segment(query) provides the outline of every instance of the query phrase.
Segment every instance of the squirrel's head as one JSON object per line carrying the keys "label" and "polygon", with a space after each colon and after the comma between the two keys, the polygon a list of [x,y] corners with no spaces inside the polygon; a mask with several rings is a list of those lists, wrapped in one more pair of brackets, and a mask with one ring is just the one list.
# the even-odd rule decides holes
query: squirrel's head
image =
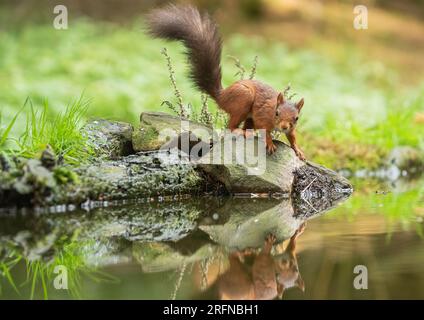
{"label": "squirrel's head", "polygon": [[284,290],[294,287],[299,288],[303,293],[305,290],[305,284],[303,280],[299,270],[297,261],[295,256],[288,255],[283,253],[274,257],[275,271],[276,280],[279,287],[279,292],[280,298],[282,297]]}
{"label": "squirrel's head", "polygon": [[280,131],[288,132],[294,129],[296,125],[299,118],[300,112],[304,104],[304,100],[303,98],[296,103],[285,99],[283,94],[279,92],[277,99],[275,119],[275,123],[274,128]]}

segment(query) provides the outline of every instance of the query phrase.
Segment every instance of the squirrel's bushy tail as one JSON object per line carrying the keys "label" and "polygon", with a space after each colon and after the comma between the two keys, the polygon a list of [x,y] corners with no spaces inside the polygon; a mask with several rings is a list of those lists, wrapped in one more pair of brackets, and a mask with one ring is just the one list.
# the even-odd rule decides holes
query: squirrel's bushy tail
{"label": "squirrel's bushy tail", "polygon": [[147,25],[148,31],[152,36],[169,40],[177,40],[182,41],[187,49],[187,54],[190,64],[190,77],[198,89],[208,94],[216,100],[222,88],[221,81],[221,69],[220,62],[221,58],[222,42],[216,24],[207,14],[201,15],[197,9],[191,6],[183,6],[169,5],[163,8],[153,10],[147,17]]}

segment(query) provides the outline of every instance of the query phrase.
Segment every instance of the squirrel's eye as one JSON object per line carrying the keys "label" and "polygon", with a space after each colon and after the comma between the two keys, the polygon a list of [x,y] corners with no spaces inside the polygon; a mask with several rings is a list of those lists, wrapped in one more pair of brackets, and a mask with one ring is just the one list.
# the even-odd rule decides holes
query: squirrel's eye
{"label": "squirrel's eye", "polygon": [[297,122],[299,118],[300,117],[296,117],[295,120],[295,122]]}

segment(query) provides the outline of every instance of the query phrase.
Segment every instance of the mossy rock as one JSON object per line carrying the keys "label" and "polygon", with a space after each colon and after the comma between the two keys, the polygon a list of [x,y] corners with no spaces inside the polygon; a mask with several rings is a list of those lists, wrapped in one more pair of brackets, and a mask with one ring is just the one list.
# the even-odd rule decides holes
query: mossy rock
{"label": "mossy rock", "polygon": [[201,230],[208,234],[213,241],[232,250],[242,250],[248,248],[258,248],[262,246],[267,235],[273,234],[277,237],[277,242],[281,242],[290,237],[297,230],[304,219],[295,217],[293,208],[290,200],[274,201],[267,200],[257,201],[247,201],[244,199],[238,199],[228,203],[229,205],[218,209],[217,214],[226,214],[227,211],[231,212],[228,220],[221,224],[198,226]]}
{"label": "mossy rock", "polygon": [[138,128],[134,130],[132,138],[132,144],[133,148],[136,152],[141,151],[147,151],[158,150],[166,144],[179,137],[181,133],[190,131],[195,133],[201,131],[212,138],[213,130],[209,127],[202,124],[184,119],[164,113],[158,112],[143,112],[140,116],[140,124]]}
{"label": "mossy rock", "polygon": [[96,157],[108,159],[115,159],[133,153],[132,144],[132,140],[133,128],[131,124],[123,122],[100,119],[96,119],[88,122],[83,128],[83,133],[87,138],[89,146],[93,149]]}
{"label": "mossy rock", "polygon": [[[302,161],[297,157],[292,149],[284,143],[279,141],[273,141],[277,148],[274,154],[270,155],[265,154],[265,146],[263,140],[257,137],[252,138],[252,145],[248,146],[245,138],[241,137],[234,137],[233,141],[223,137],[217,144],[216,142],[210,152],[203,157],[197,162],[200,168],[206,172],[215,179],[223,183],[230,192],[235,193],[281,193],[289,195],[299,190],[293,190],[293,183],[297,175],[306,170],[312,173],[319,173],[319,176],[326,178],[325,182],[330,186],[336,185],[341,186],[339,189],[349,190],[353,188],[345,178],[333,171],[311,163]],[[246,159],[256,160],[258,162],[246,161],[239,161],[240,157]],[[310,177],[316,177],[311,174]]]}
{"label": "mossy rock", "polygon": [[145,155],[131,155],[114,160],[100,160],[74,168],[67,166],[59,166],[49,169],[43,166],[40,160],[19,158],[10,163],[10,169],[0,171],[0,207],[15,206],[31,206],[35,205],[46,206],[64,204],[80,204],[88,200],[116,200],[142,198],[158,196],[186,194],[198,194],[203,190],[205,181],[192,164],[181,164],[176,161],[180,155],[177,149],[164,153],[156,153]]}
{"label": "mossy rock", "polygon": [[424,168],[424,154],[419,150],[415,148],[408,146],[400,146],[393,149],[390,153],[387,160],[387,164],[396,166],[399,170],[408,172],[410,175],[415,175],[422,172]]}

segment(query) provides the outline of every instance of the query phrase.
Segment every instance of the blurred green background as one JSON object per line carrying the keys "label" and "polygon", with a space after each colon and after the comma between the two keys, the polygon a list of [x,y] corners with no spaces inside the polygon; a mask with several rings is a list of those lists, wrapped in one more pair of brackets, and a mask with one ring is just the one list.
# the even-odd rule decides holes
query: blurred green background
{"label": "blurred green background", "polygon": [[[400,145],[410,145],[423,149],[424,125],[424,0],[397,1],[362,1],[368,8],[368,30],[355,30],[353,26],[355,1],[277,0],[197,0],[188,2],[210,12],[219,23],[224,40],[224,50],[222,60],[225,86],[240,78],[232,56],[238,58],[245,68],[247,77],[255,56],[259,57],[256,77],[283,91],[289,82],[296,99],[305,98],[305,105],[299,126],[300,145],[310,159],[337,169],[346,168],[353,170],[366,167],[378,167],[391,148]],[[29,96],[36,110],[48,101],[48,115],[53,117],[82,95],[89,103],[85,117],[101,117],[132,122],[135,126],[140,112],[148,110],[170,111],[160,103],[165,100],[175,102],[165,59],[160,53],[163,47],[167,48],[175,69],[177,82],[185,104],[189,103],[198,111],[201,107],[201,94],[192,88],[186,73],[186,61],[180,44],[151,39],[143,33],[143,15],[154,6],[162,5],[163,1],[110,0],[98,1],[23,1],[3,0],[0,5],[0,109],[3,132]],[[25,129],[29,107],[25,106],[19,115],[3,148],[14,148],[13,137],[18,137]],[[53,26],[54,14],[53,9],[58,3],[68,7],[68,30],[56,30]],[[216,105],[209,100],[209,107],[213,113]]]}

